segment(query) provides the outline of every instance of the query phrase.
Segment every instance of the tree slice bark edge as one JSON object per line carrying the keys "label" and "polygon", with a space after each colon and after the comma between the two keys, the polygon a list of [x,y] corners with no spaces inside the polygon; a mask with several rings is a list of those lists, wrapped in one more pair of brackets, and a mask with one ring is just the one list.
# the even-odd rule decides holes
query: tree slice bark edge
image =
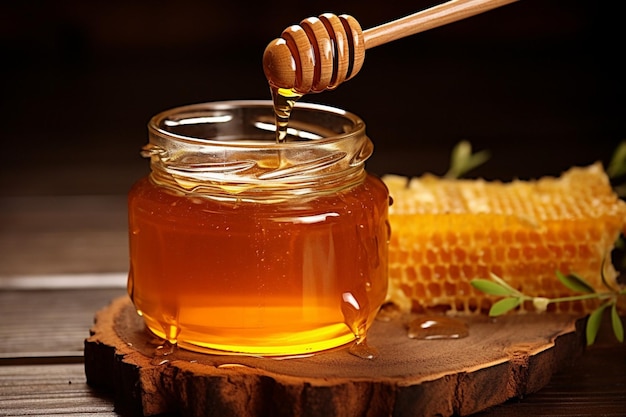
{"label": "tree slice bark edge", "polygon": [[408,339],[402,321],[375,322],[367,338],[380,352],[379,358],[370,361],[354,357],[344,349],[303,358],[282,360],[226,355],[209,355],[178,349],[168,355],[158,354],[162,342],[147,331],[127,297],[120,297],[97,313],[91,335],[85,342],[85,369],[88,385],[113,392],[116,408],[126,414],[148,416],[175,411],[189,417],[218,416],[369,417],[387,415],[402,417],[468,415],[540,389],[548,383],[553,373],[572,363],[584,351],[583,323],[574,316],[554,315],[511,315],[493,320],[483,317],[465,317],[470,326],[470,336],[464,339],[441,341],[420,341]]}

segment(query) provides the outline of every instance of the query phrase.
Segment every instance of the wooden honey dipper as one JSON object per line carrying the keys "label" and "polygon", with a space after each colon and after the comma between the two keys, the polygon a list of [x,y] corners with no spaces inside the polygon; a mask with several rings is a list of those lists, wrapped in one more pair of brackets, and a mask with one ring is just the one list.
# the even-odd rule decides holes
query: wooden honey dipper
{"label": "wooden honey dipper", "polygon": [[356,19],[348,15],[337,16],[330,13],[305,19],[298,25],[294,25],[284,30],[280,38],[274,40],[266,47],[263,58],[264,72],[270,84],[274,87],[294,90],[298,93],[303,94],[333,89],[343,82],[355,76],[363,65],[365,50],[382,44],[463,19],[513,2],[518,0],[452,0],[394,21],[363,31]]}

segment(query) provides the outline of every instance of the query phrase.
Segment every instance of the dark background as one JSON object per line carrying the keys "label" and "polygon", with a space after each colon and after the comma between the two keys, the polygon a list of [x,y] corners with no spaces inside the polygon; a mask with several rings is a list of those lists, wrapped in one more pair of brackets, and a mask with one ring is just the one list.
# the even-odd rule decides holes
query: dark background
{"label": "dark background", "polygon": [[[367,29],[438,3],[424,0],[375,2],[363,1],[156,1],[72,1],[3,2],[0,8],[0,88],[2,156],[0,180],[3,195],[121,194],[149,168],[138,152],[147,139],[146,124],[151,116],[168,108],[197,102],[236,99],[270,99],[260,60],[266,44],[288,26],[324,12],[352,14]],[[371,172],[417,175],[427,171],[442,174],[447,168],[451,146],[466,138],[478,149],[489,149],[494,157],[471,175],[505,180],[558,174],[572,165],[584,165],[600,160],[606,163],[617,144],[625,139],[624,26],[618,2],[587,0],[523,0],[485,14],[368,50],[361,73],[334,91],[307,96],[304,100],[337,106],[356,113],[365,120],[376,150],[367,167]]]}

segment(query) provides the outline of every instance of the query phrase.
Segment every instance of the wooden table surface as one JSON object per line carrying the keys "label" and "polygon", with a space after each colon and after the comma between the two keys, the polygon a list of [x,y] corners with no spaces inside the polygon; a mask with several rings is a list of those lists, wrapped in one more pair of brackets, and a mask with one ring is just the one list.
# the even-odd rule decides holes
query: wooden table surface
{"label": "wooden table surface", "polygon": [[[117,416],[111,397],[106,393],[96,391],[86,384],[83,366],[83,343],[89,332],[95,312],[115,298],[125,295],[125,268],[127,257],[125,199],[120,196],[16,197],[0,198],[0,318],[0,416],[48,415],[81,416]],[[479,413],[480,417],[541,415],[558,416],[626,416],[626,345],[615,342],[607,327],[593,347],[588,349],[572,366],[556,374],[548,385],[538,392]]]}

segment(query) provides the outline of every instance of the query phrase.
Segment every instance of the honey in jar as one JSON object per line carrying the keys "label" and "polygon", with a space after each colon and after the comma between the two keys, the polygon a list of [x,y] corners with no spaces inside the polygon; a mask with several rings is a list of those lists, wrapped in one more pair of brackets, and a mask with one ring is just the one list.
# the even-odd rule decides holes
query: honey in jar
{"label": "honey in jar", "polygon": [[287,139],[277,144],[271,101],[247,101],[200,104],[168,110],[154,117],[149,124],[149,142],[143,153],[151,159],[151,173],[134,185],[129,194],[130,270],[127,289],[137,310],[153,334],[187,349],[215,353],[285,356],[314,353],[363,340],[387,293],[388,192],[382,181],[366,172],[363,164],[373,151],[361,118],[339,109],[299,102],[291,114]]}

